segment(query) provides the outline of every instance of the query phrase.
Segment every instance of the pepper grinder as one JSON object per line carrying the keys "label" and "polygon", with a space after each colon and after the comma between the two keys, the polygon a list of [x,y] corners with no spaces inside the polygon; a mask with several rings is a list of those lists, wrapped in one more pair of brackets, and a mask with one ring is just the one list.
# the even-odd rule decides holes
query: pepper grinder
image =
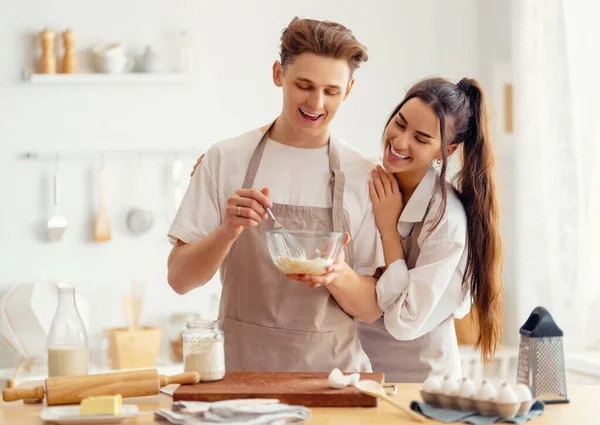
{"label": "pepper grinder", "polygon": [[54,45],[56,36],[54,31],[45,28],[40,34],[41,43],[42,51],[41,56],[39,62],[39,72],[43,74],[56,74],[56,59],[54,54],[55,50]]}
{"label": "pepper grinder", "polygon": [[75,50],[75,38],[74,34],[72,30],[68,28],[67,30],[62,33],[63,44],[64,48],[64,54],[62,64],[62,73],[68,74],[72,74],[77,73],[77,60]]}

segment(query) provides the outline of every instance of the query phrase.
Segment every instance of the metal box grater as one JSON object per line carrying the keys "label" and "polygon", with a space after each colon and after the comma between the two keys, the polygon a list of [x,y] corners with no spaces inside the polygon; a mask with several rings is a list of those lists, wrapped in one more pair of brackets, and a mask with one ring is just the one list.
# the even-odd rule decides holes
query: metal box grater
{"label": "metal box grater", "polygon": [[536,307],[520,330],[520,339],[518,361],[517,382],[528,385],[532,391],[533,397],[548,404],[557,403],[568,403],[563,343],[563,332],[554,322],[549,312],[544,307]]}

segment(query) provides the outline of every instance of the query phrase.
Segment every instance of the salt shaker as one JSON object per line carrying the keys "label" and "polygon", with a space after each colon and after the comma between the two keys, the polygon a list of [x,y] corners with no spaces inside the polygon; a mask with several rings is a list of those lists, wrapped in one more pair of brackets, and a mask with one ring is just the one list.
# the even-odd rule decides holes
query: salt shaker
{"label": "salt shaker", "polygon": [[62,73],[67,74],[72,74],[77,73],[78,68],[77,64],[77,60],[75,50],[75,35],[71,29],[68,29],[62,33],[63,44],[64,48],[64,54],[62,64]]}
{"label": "salt shaker", "polygon": [[54,31],[53,31],[46,28],[39,33],[40,39],[42,52],[39,61],[39,67],[38,72],[42,74],[55,74],[56,72],[55,43],[56,35]]}

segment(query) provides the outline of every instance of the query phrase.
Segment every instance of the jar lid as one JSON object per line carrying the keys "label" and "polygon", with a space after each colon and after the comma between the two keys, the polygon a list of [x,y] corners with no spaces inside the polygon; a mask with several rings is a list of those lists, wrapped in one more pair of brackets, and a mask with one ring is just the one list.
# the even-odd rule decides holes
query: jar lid
{"label": "jar lid", "polygon": [[191,312],[186,312],[188,313],[176,313],[171,315],[170,317],[170,321],[174,323],[180,323],[185,324],[192,321],[201,319],[200,314]]}
{"label": "jar lid", "polygon": [[221,321],[217,320],[201,319],[203,320],[194,320],[187,323],[186,325],[188,329],[219,329]]}

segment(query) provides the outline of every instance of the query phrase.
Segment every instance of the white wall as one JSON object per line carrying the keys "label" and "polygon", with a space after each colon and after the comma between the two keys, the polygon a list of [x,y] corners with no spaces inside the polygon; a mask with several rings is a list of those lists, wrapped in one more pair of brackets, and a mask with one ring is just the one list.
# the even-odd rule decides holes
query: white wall
{"label": "white wall", "polygon": [[[52,162],[16,159],[18,155],[28,150],[161,149],[196,149],[200,152],[215,141],[267,123],[280,112],[280,91],[271,83],[270,68],[277,56],[280,31],[294,15],[339,21],[352,28],[359,39],[368,46],[371,59],[358,73],[354,92],[338,115],[334,130],[369,156],[379,153],[379,138],[387,115],[414,80],[436,74],[456,79],[466,75],[477,75],[481,67],[478,1],[456,0],[452,2],[399,0],[381,1],[256,1],[110,0],[99,2],[69,0],[0,2],[0,233],[0,293],[5,292],[13,282],[67,280],[74,284],[92,308],[90,332],[96,345],[101,328],[124,324],[120,297],[134,278],[148,282],[148,298],[143,322],[165,326],[169,313],[194,309],[208,315],[215,313],[208,294],[219,292],[217,282],[180,298],[166,284],[166,259],[170,248],[165,236],[168,227],[165,159],[144,160],[140,174],[145,182],[137,187],[145,203],[153,208],[158,219],[151,233],[137,239],[124,231],[123,216],[133,202],[132,160],[108,160],[108,202],[113,228],[113,240],[103,245],[91,241],[92,222],[97,203],[97,161],[62,163],[63,212],[70,222],[62,241],[52,244],[40,239],[38,230],[50,214]],[[179,86],[35,86],[19,81],[23,68],[32,62],[32,35],[47,26],[60,32],[69,25],[77,34],[77,48],[82,51],[97,43],[120,40],[138,53],[146,43],[161,47],[169,30],[188,29],[196,40],[194,78],[190,84]],[[0,367],[14,365],[17,359],[1,344]],[[191,158],[186,158],[185,169],[191,168]]]}
{"label": "white wall", "polygon": [[518,343],[518,329],[523,325],[518,318],[517,311],[515,263],[514,251],[516,221],[514,199],[514,136],[504,131],[504,94],[503,87],[505,83],[512,83],[512,28],[511,23],[512,1],[481,0],[479,4],[478,20],[479,52],[478,62],[480,81],[486,89],[492,109],[491,113],[494,131],[493,139],[497,158],[496,171],[501,211],[500,221],[504,252],[503,282],[504,286],[504,330],[503,345],[512,346]]}

